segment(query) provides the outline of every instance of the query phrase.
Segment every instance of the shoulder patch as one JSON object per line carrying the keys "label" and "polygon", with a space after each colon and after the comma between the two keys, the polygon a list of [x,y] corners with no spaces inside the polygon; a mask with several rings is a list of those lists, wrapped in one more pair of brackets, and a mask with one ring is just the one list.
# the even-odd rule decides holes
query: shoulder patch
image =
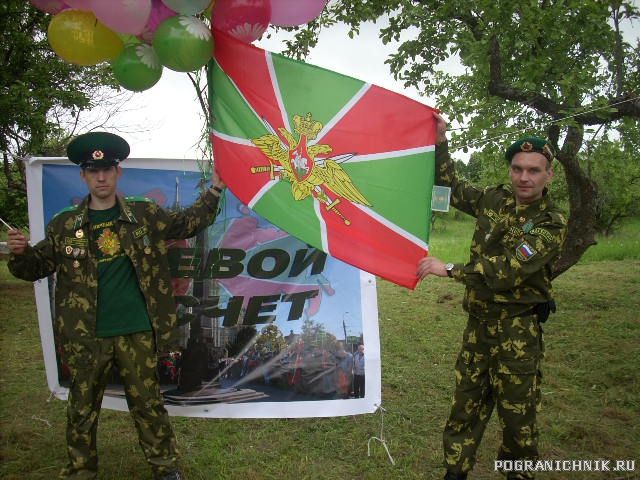
{"label": "shoulder patch", "polygon": [[52,218],[53,219],[64,213],[68,212],[72,212],[77,210],[78,209],[78,205],[76,204],[77,205],[72,205],[65,208],[56,213]]}
{"label": "shoulder patch", "polygon": [[523,242],[516,248],[516,257],[520,262],[525,262],[529,260],[536,255],[537,251],[531,246],[527,242]]}
{"label": "shoulder patch", "polygon": [[546,242],[550,243],[553,241],[553,237],[551,233],[547,230],[540,227],[532,229],[529,233],[532,235],[539,236],[545,240]]}
{"label": "shoulder patch", "polygon": [[152,199],[142,196],[127,196],[125,197],[124,198],[125,202],[131,203],[134,202],[138,202],[155,203]]}

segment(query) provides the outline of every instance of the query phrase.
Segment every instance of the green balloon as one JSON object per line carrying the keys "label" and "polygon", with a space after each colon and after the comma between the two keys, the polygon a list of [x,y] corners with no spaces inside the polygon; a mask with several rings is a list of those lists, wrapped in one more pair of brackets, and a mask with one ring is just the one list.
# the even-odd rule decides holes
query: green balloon
{"label": "green balloon", "polygon": [[213,39],[210,30],[205,23],[193,16],[183,15],[177,15],[164,20],[158,27],[153,36],[153,47],[163,65],[172,70],[183,72],[188,72],[200,69],[204,66],[212,55],[213,49]]}
{"label": "green balloon", "polygon": [[157,55],[151,46],[142,43],[135,45],[129,45],[123,49],[120,55],[112,61],[112,70],[117,81],[126,89],[134,91],[141,91],[149,89],[158,82],[162,74],[162,66]]}

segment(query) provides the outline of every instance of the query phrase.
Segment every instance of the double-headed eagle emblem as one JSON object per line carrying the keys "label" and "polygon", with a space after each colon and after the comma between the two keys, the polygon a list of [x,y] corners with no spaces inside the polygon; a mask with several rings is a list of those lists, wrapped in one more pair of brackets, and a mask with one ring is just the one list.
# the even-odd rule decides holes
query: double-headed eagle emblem
{"label": "double-headed eagle emblem", "polygon": [[255,166],[250,169],[253,174],[268,172],[272,180],[277,179],[291,182],[291,193],[295,200],[300,201],[311,195],[325,206],[327,211],[332,211],[341,217],[346,225],[350,225],[350,221],[343,215],[337,207],[341,202],[341,198],[354,203],[370,206],[372,205],[355,186],[349,176],[339,164],[355,156],[355,152],[329,157],[333,147],[325,144],[311,144],[317,137],[323,127],[322,123],[312,119],[312,114],[308,113],[304,117],[300,115],[293,115],[294,132],[298,134],[299,139],[283,127],[278,128],[278,133],[263,117],[263,122],[270,133],[251,140],[265,155],[269,160],[269,166]]}

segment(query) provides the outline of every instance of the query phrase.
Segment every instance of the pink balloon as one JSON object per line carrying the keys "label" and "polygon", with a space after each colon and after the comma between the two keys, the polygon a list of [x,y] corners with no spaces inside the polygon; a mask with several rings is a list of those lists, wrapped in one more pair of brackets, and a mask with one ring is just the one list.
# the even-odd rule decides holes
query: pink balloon
{"label": "pink balloon", "polygon": [[134,35],[140,34],[144,29],[150,15],[151,9],[151,0],[91,0],[92,11],[101,22],[113,30],[117,32]]}
{"label": "pink balloon", "polygon": [[67,5],[73,9],[88,11],[92,11],[92,0],[64,0]]}
{"label": "pink balloon", "polygon": [[271,0],[271,16],[270,23],[277,26],[295,26],[307,23],[311,21],[319,15],[325,7],[327,0]]}
{"label": "pink balloon", "polygon": [[69,7],[64,1],[60,0],[31,0],[31,3],[37,8],[47,13],[54,14],[58,13],[64,9]]}
{"label": "pink balloon", "polygon": [[245,42],[250,43],[259,38],[266,30],[269,24],[271,16],[271,5],[269,0],[217,0],[212,10],[212,26]]}
{"label": "pink balloon", "polygon": [[141,32],[137,37],[145,43],[152,44],[153,35],[159,24],[167,18],[177,15],[177,12],[167,7],[162,0],[151,0],[151,11],[146,24]]}

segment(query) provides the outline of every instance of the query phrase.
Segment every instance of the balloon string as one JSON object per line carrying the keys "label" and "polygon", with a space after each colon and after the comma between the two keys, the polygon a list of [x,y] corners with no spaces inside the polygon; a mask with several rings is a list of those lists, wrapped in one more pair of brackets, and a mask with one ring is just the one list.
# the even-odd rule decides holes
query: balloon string
{"label": "balloon string", "polygon": [[391,464],[395,466],[395,461],[392,456],[389,450],[387,442],[384,435],[384,415],[385,409],[380,405],[376,405],[381,415],[381,424],[380,437],[376,437],[374,436],[369,438],[367,445],[368,456],[371,456],[371,441],[374,440],[380,442],[383,446],[390,460]]}

